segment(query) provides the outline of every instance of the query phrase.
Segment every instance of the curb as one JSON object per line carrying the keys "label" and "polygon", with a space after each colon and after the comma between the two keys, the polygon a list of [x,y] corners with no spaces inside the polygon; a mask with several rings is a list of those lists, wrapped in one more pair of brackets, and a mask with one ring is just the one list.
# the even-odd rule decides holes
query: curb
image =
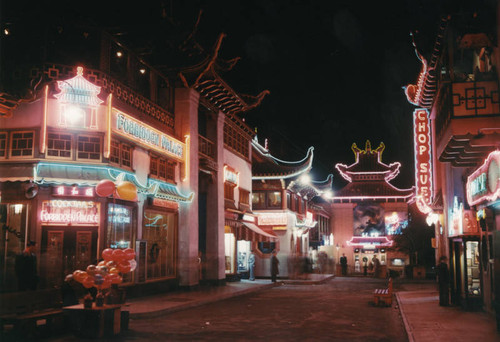
{"label": "curb", "polygon": [[398,292],[395,293],[398,304],[398,307],[404,324],[408,339],[409,342],[413,342],[415,341],[413,335],[410,324],[409,323],[405,313],[404,312],[403,305],[401,305],[401,301]]}
{"label": "curb", "polygon": [[281,285],[278,283],[272,283],[270,284],[266,284],[252,288],[248,288],[240,291],[231,292],[223,294],[216,296],[207,296],[206,298],[185,303],[176,306],[158,310],[154,311],[130,313],[130,319],[140,319],[155,318],[165,314],[172,313],[203,305],[230,298],[243,295],[250,293],[259,291],[265,289]]}

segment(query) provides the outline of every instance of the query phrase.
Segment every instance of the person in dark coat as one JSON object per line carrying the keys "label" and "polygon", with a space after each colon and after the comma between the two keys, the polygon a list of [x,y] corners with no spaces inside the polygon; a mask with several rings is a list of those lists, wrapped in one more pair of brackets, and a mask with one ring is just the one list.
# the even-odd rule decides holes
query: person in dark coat
{"label": "person in dark coat", "polygon": [[21,291],[32,290],[36,290],[38,281],[37,268],[36,247],[36,241],[29,241],[26,246],[25,250],[21,253],[16,256],[15,263],[15,270],[18,282],[18,290]]}
{"label": "person in dark coat", "polygon": [[342,273],[343,276],[346,276],[347,274],[347,257],[345,256],[345,252],[344,254],[343,252],[342,257],[340,257],[340,261]]}
{"label": "person in dark coat", "polygon": [[438,281],[439,287],[439,306],[449,306],[449,283],[450,279],[447,261],[447,256],[441,256],[440,261],[436,268],[437,272]]}
{"label": "person in dark coat", "polygon": [[278,252],[274,251],[271,258],[271,280],[272,282],[276,282],[277,275],[279,274],[279,261],[276,255],[277,253]]}

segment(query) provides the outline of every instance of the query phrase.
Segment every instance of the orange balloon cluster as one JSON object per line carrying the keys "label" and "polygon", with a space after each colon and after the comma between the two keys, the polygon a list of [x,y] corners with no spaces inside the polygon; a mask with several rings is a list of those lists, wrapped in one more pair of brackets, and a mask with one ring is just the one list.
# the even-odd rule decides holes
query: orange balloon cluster
{"label": "orange balloon cluster", "polygon": [[95,189],[98,196],[103,197],[107,197],[113,195],[118,198],[131,201],[137,201],[137,187],[133,183],[126,181],[121,181],[116,184],[112,181],[108,179],[103,179],[97,184]]}
{"label": "orange balloon cluster", "polygon": [[99,262],[98,265],[89,265],[85,271],[77,270],[73,272],[73,279],[81,283],[86,288],[96,287],[99,290],[107,289],[113,284],[120,284],[123,280],[122,275],[135,270],[137,265],[135,258],[135,252],[132,248],[120,249],[114,249],[108,248],[102,251],[102,257],[104,260]]}

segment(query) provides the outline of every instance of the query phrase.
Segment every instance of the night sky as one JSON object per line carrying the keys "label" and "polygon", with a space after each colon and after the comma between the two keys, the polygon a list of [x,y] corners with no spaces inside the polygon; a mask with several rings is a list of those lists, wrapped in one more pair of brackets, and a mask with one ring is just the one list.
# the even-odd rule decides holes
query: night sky
{"label": "night sky", "polygon": [[312,174],[314,180],[324,180],[329,173],[334,174],[334,189],[342,186],[346,183],[334,168],[335,163],[351,164],[355,160],[350,147],[354,141],[361,149],[369,139],[375,149],[382,141],[387,146],[382,158],[385,163],[402,162],[401,173],[392,183],[402,188],[409,188],[414,184],[413,155],[412,115],[414,108],[406,99],[402,87],[416,82],[421,65],[415,54],[409,32],[413,32],[418,46],[424,54],[432,48],[440,13],[449,13],[462,6],[483,6],[496,0],[461,1],[410,0],[357,1],[353,0],[294,1],[248,0],[204,1],[200,0],[140,1],[139,2],[91,1],[83,3],[52,1],[33,2],[29,7],[16,1],[23,15],[17,18],[27,23],[39,20],[52,20],[62,26],[85,22],[104,27],[111,32],[149,32],[139,40],[152,51],[151,45],[159,45],[177,33],[153,28],[154,21],[167,21],[177,28],[177,32],[189,33],[195,25],[199,10],[203,10],[195,38],[205,50],[211,50],[221,32],[226,34],[219,55],[223,59],[242,58],[232,70],[221,76],[239,93],[256,95],[265,90],[271,91],[261,105],[243,116],[246,122],[257,131],[261,144],[267,137],[271,153],[281,159],[293,161],[303,159],[309,146],[316,148]]}

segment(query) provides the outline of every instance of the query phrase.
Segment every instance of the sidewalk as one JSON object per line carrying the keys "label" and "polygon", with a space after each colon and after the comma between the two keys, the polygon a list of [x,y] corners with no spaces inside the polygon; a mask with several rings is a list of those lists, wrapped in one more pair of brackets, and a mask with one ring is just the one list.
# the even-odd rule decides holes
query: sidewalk
{"label": "sidewalk", "polygon": [[478,340],[482,342],[500,341],[500,333],[497,333],[494,315],[483,312],[469,312],[465,311],[459,307],[443,307],[439,306],[439,295],[435,283],[405,283],[404,280],[401,284],[401,290],[396,293],[396,297],[408,336],[409,342],[460,341],[468,342]]}
{"label": "sidewalk", "polygon": [[333,277],[333,275],[325,274],[310,274],[309,279],[299,280],[280,280],[276,283],[266,280],[257,279],[254,281],[243,280],[239,282],[227,282],[226,286],[203,286],[195,290],[177,291],[169,293],[129,299],[124,309],[130,311],[130,319],[139,319],[157,317],[163,314],[182,310],[198,306],[257,291],[283,283],[288,284],[303,284],[305,285],[322,283]]}

